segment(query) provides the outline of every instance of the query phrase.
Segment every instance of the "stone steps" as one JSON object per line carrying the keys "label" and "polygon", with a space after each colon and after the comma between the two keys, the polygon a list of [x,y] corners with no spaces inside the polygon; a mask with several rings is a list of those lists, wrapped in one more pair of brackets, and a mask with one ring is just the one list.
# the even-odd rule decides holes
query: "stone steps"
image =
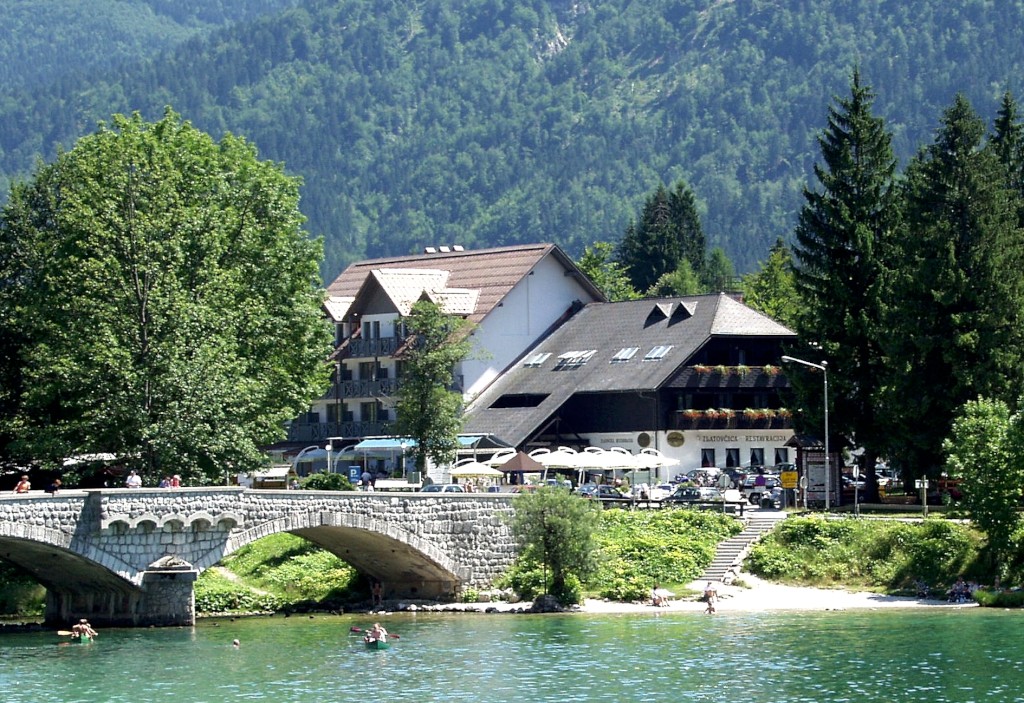
{"label": "stone steps", "polygon": [[754,543],[763,535],[773,530],[777,523],[785,518],[786,514],[779,511],[774,511],[766,513],[755,513],[749,517],[742,532],[719,543],[713,560],[703,573],[701,580],[710,581],[717,581],[728,584],[734,579],[738,568]]}

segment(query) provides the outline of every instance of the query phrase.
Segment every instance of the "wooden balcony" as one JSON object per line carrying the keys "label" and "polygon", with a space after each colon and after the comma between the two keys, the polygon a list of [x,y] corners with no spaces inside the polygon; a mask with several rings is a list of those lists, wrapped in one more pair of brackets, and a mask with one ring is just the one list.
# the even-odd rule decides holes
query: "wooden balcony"
{"label": "wooden balcony", "polygon": [[734,410],[732,416],[721,410],[684,410],[671,413],[670,428],[679,430],[714,429],[769,430],[787,430],[793,428],[793,419],[789,411],[765,410],[757,416]]}
{"label": "wooden balcony", "polygon": [[339,384],[333,384],[330,388],[320,399],[333,399],[378,398],[392,396],[398,389],[401,382],[397,379],[390,378],[377,380],[349,380],[343,381]]}
{"label": "wooden balcony", "polygon": [[396,351],[404,341],[404,337],[392,336],[373,339],[349,339],[341,354],[341,358],[373,358],[393,356]]}
{"label": "wooden balcony", "polygon": [[670,385],[675,388],[702,389],[777,389],[789,387],[789,381],[778,366],[704,366],[698,365],[684,368]]}
{"label": "wooden balcony", "polygon": [[287,440],[291,442],[302,442],[312,444],[325,444],[328,438],[335,437],[340,437],[357,439],[361,437],[383,435],[388,433],[386,422],[369,422],[347,421],[349,422],[325,423],[308,423],[292,422],[289,428]]}

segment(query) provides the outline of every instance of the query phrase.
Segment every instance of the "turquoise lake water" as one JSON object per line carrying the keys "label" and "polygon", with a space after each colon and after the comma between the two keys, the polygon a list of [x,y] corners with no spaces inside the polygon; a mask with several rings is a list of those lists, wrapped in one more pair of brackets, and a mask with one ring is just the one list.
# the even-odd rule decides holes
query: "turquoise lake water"
{"label": "turquoise lake water", "polygon": [[762,613],[527,616],[523,615],[397,614],[379,618],[398,637],[389,651],[367,651],[350,628],[373,625],[366,617],[321,615],[208,621],[189,629],[104,630],[92,645],[69,645],[54,634],[0,634],[0,696],[5,702],[200,701],[406,701],[571,702],[576,701],[929,702],[1024,701],[1024,613],[975,609],[931,611],[918,609],[803,613]]}

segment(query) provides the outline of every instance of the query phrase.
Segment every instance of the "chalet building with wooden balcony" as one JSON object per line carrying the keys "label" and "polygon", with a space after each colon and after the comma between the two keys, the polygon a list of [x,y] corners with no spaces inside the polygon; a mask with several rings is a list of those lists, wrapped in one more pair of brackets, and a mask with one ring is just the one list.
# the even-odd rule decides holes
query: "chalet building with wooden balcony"
{"label": "chalet building with wooden balcony", "polygon": [[528,350],[467,407],[465,433],[493,434],[512,446],[528,450],[537,446],[622,447],[634,452],[650,446],[681,462],[677,468],[661,470],[666,474],[703,466],[773,465],[791,460],[788,442],[793,436],[792,417],[785,403],[788,382],[780,367],[784,346],[796,340],[796,333],[726,294],[608,303],[590,303]]}
{"label": "chalet building with wooden balcony", "polygon": [[407,338],[403,321],[416,301],[424,298],[438,303],[444,311],[466,318],[475,325],[472,353],[455,371],[456,387],[468,399],[488,386],[527,349],[586,304],[605,300],[601,293],[562,250],[550,243],[469,250],[457,246],[428,248],[421,254],[368,260],[352,264],[329,285],[325,310],[335,327],[334,372],[330,387],[305,415],[290,423],[288,442],[278,446],[296,451],[306,445],[324,446],[329,437],[337,444],[355,444],[363,438],[389,434],[389,423],[394,420],[394,395],[402,381],[402,364],[396,356]]}

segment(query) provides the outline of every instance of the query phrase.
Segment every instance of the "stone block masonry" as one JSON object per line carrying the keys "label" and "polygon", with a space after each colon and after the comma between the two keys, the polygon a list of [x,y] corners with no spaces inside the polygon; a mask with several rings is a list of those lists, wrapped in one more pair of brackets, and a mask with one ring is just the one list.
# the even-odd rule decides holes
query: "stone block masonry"
{"label": "stone block masonry", "polygon": [[511,497],[493,494],[434,494],[297,491],[270,491],[223,487],[168,489],[109,489],[0,496],[0,557],[25,569],[47,588],[47,621],[58,626],[86,616],[96,625],[147,626],[194,624],[194,582],[198,575],[244,545],[279,531],[297,534],[338,555],[371,580],[382,582],[385,598],[454,599],[463,589],[485,589],[511,565],[517,552],[508,522],[512,512]]}

